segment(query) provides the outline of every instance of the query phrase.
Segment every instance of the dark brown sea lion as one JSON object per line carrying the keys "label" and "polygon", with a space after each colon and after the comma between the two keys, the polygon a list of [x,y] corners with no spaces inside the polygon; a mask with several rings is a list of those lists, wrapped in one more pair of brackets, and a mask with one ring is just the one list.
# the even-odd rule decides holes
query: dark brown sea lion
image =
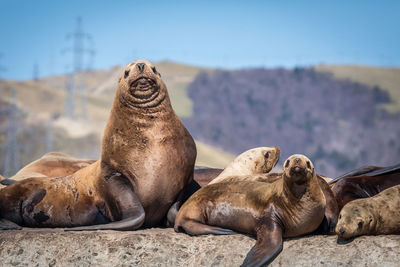
{"label": "dark brown sea lion", "polygon": [[222,173],[224,169],[215,168],[201,167],[196,166],[194,172],[194,181],[200,186],[198,187],[202,187],[206,185]]}
{"label": "dark brown sea lion", "polygon": [[[64,227],[83,226],[71,230],[90,230],[105,229],[128,230],[136,229],[141,226],[153,226],[161,223],[170,207],[192,179],[196,153],[196,148],[192,138],[172,109],[166,87],[154,65],[143,59],[127,65],[119,80],[111,113],[103,136],[101,158],[94,163],[68,176],[53,178],[31,178],[16,182],[0,191],[0,218],[25,226],[36,227]],[[0,222],[0,228],[11,228],[5,225]]]}
{"label": "dark brown sea lion", "polygon": [[293,237],[303,235],[314,231],[321,223],[324,217],[326,202],[312,163],[308,158],[302,155],[292,155],[285,161],[283,178],[270,183],[251,181],[225,182],[208,185],[202,188],[190,197],[181,208],[176,219],[174,229],[178,232],[184,232],[191,235],[214,234],[231,234],[235,231],[257,236],[257,242],[247,255],[243,265],[248,266],[259,266],[270,263],[279,253],[282,249],[283,237]]}
{"label": "dark brown sea lion", "polygon": [[355,200],[345,205],[341,211],[336,229],[339,239],[349,239],[357,236],[364,235],[395,234],[400,234],[400,185],[397,185],[385,190],[374,196],[369,198]]}
{"label": "dark brown sea lion", "polygon": [[361,198],[368,198],[373,196],[390,187],[400,184],[400,165],[395,165],[397,166],[385,167],[386,168],[380,167],[377,169],[373,170],[362,175],[346,177],[339,180],[334,184],[332,188],[332,192],[333,192],[340,210],[349,202]]}

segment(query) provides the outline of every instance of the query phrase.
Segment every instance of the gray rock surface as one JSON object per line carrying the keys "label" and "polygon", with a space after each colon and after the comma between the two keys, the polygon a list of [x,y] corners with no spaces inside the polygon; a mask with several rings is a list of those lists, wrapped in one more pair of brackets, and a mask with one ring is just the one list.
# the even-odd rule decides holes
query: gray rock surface
{"label": "gray rock surface", "polygon": [[[171,229],[164,229],[155,228],[129,232],[102,231],[98,232],[64,232],[58,229],[25,229],[21,231],[0,231],[0,266],[6,266],[239,266],[250,248],[254,245],[255,240],[245,235],[217,236],[213,235],[194,237],[175,232]],[[388,236],[366,236],[357,238],[349,243],[341,245],[337,244],[336,236],[308,236],[284,241],[284,250],[275,260],[271,266],[400,266],[400,236],[390,235]]]}

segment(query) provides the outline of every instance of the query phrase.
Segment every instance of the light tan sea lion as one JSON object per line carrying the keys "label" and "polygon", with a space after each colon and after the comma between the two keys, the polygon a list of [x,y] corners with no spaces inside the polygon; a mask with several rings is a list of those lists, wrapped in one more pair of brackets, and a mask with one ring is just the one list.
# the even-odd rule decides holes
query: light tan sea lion
{"label": "light tan sea lion", "polygon": [[101,158],[94,163],[68,176],[53,178],[31,178],[16,182],[0,191],[0,228],[11,229],[9,225],[4,223],[5,220],[24,226],[37,227],[68,227],[79,226],[71,230],[96,230],[100,229],[131,230],[144,226],[149,227],[160,224],[170,207],[192,179],[196,153],[196,148],[192,138],[172,109],[166,87],[154,65],[143,59],[127,65],[119,80],[111,113],[103,135]]}
{"label": "light tan sea lion", "polygon": [[357,236],[364,235],[395,234],[400,234],[400,185],[396,185],[381,192],[373,197],[353,200],[345,205],[340,212],[338,223],[336,227],[336,232],[340,240],[341,239],[349,239]]}
{"label": "light tan sea lion", "polygon": [[226,167],[219,176],[209,182],[209,184],[215,184],[213,183],[223,182],[227,177],[232,176],[250,175],[257,174],[266,173],[270,172],[279,160],[280,155],[280,151],[279,147],[274,146],[272,147],[260,147],[251,149],[244,152],[238,156],[230,163]]}
{"label": "light tan sea lion", "polygon": [[60,152],[51,152],[42,156],[41,158],[30,163],[24,167],[13,176],[7,179],[17,181],[19,181],[27,178],[42,177],[57,177],[66,176],[70,175],[83,168],[88,166],[97,160],[83,159],[79,159]]}
{"label": "light tan sea lion", "polygon": [[195,193],[184,203],[177,216],[174,228],[176,232],[184,232],[191,235],[212,234],[231,234],[235,231],[258,236],[256,244],[250,251],[244,261],[244,266],[261,266],[269,263],[282,251],[282,242],[284,237],[294,237],[313,232],[321,223],[324,217],[326,202],[312,163],[308,158],[302,155],[292,155],[285,161],[283,177],[271,183],[250,181],[228,182],[217,183],[205,186]]}

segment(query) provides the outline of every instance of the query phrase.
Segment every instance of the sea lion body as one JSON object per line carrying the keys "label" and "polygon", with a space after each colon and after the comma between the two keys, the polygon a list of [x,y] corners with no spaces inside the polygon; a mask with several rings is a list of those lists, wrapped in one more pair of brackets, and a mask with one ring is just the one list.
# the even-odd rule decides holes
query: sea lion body
{"label": "sea lion body", "polygon": [[[71,230],[96,230],[100,229],[133,230],[143,225],[150,227],[161,223],[168,210],[193,177],[193,172],[196,155],[196,148],[192,138],[172,109],[166,87],[155,67],[148,61],[140,60],[128,65],[121,76],[108,122],[103,136],[101,157],[98,161],[66,177],[50,178],[35,178],[22,180],[0,191],[0,218],[27,226],[38,227],[61,227],[82,225]],[[17,208],[21,202],[26,204],[21,208]],[[34,220],[40,216],[41,220]]]}
{"label": "sea lion body", "polygon": [[293,237],[309,233],[317,229],[324,217],[326,201],[311,161],[303,155],[292,155],[286,162],[283,177],[271,183],[252,181],[244,181],[224,182],[207,185],[191,196],[184,204],[179,212],[175,222],[175,231],[187,233],[191,235],[210,234],[231,234],[236,231],[258,236],[256,244],[248,254],[243,265],[258,266],[271,262],[282,249],[282,237]]}
{"label": "sea lion body", "polygon": [[341,211],[340,214],[338,223],[336,227],[336,232],[340,239],[349,239],[357,236],[364,235],[395,234],[400,234],[400,184],[387,189],[372,197],[368,198],[355,200],[345,205]]}
{"label": "sea lion body", "polygon": [[273,147],[259,147],[248,150],[238,156],[230,163],[229,163],[225,169],[217,169],[202,167],[196,167],[194,171],[194,179],[187,187],[180,199],[169,210],[167,218],[167,226],[173,226],[175,221],[176,216],[182,204],[193,194],[202,187],[210,183],[223,182],[225,178],[229,177],[231,175],[244,175],[264,173],[271,171],[274,166],[276,165],[279,160],[280,154],[280,148],[275,146]]}
{"label": "sea lion body", "polygon": [[70,175],[83,168],[88,166],[97,160],[83,159],[79,159],[60,152],[51,152],[42,156],[41,158],[30,163],[17,172],[16,174],[8,179],[14,181],[18,181],[29,178],[40,177],[57,177],[66,176]]}
{"label": "sea lion body", "polygon": [[361,198],[368,198],[373,196],[393,186],[400,184],[400,168],[395,170],[391,169],[387,172],[384,171],[384,168],[380,167],[379,169],[379,173],[375,174],[373,172],[358,176],[350,177],[343,178],[339,180],[333,185],[332,190],[337,201],[340,210],[345,206],[345,205],[351,201]]}
{"label": "sea lion body", "polygon": [[280,156],[280,148],[275,146],[272,147],[260,147],[251,149],[244,152],[238,156],[215,178],[210,181],[209,184],[215,184],[213,183],[223,182],[227,177],[234,176],[249,175],[265,173],[269,173],[279,160]]}

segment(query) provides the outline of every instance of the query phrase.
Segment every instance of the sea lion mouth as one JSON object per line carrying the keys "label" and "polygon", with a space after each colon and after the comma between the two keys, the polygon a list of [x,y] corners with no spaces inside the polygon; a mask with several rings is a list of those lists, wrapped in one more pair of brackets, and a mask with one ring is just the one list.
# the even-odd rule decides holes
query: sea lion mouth
{"label": "sea lion mouth", "polygon": [[142,91],[146,91],[150,89],[153,89],[156,85],[156,81],[153,79],[145,77],[139,77],[131,83],[130,88],[136,90]]}

